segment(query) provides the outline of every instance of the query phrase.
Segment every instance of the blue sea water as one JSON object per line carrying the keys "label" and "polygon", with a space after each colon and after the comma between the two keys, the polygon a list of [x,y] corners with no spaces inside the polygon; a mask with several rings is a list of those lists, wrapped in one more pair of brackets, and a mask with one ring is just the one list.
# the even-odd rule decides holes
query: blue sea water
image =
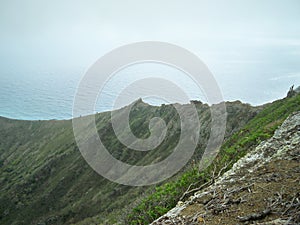
{"label": "blue sea water", "polygon": [[6,117],[20,119],[34,120],[41,119],[61,119],[70,118],[73,98],[78,79],[78,74],[71,74],[68,76],[63,76],[63,74],[43,73],[39,73],[32,75],[26,75],[9,73],[2,75],[0,87],[0,115]]}
{"label": "blue sea water", "polygon": [[[66,70],[60,70],[48,72],[34,71],[27,71],[24,73],[9,71],[1,73],[0,94],[0,116],[17,119],[30,120],[67,119],[72,118],[72,110],[74,97],[81,79],[84,75],[87,68],[82,69]],[[300,73],[297,73],[295,69],[285,68],[279,69],[273,66],[273,70],[268,67],[246,67],[242,64],[240,68],[235,64],[234,69],[229,65],[225,68],[214,67],[210,68],[214,75],[221,89],[225,100],[241,100],[256,105],[262,104],[285,96],[288,89],[292,84],[300,85]],[[159,77],[170,80],[183,89],[191,100],[197,99],[206,102],[205,94],[197,85],[182,72],[168,66],[156,65],[135,65],[117,73],[107,84],[99,96],[95,106],[95,112],[101,112],[111,110],[114,102],[122,90],[133,82],[146,77]],[[156,105],[166,102],[156,97],[143,98],[147,102]],[[136,94],[129,91],[125,94],[131,95]]]}
{"label": "blue sea water", "polygon": [[[73,102],[79,84],[86,71],[85,69],[79,69],[78,72],[63,71],[53,72],[33,72],[30,74],[22,74],[13,72],[2,74],[0,86],[0,116],[18,119],[29,120],[69,119],[72,118]],[[170,80],[182,87],[191,99],[199,99],[201,94],[198,88],[186,74],[171,67],[161,65],[157,66],[149,65],[137,65],[132,68],[125,69],[115,75],[105,86],[101,93],[99,89],[99,95],[95,105],[95,112],[100,112],[112,110],[114,106],[114,102],[119,95],[121,91],[132,83],[141,79],[149,77],[158,77]],[[170,103],[156,97],[137,96],[132,99],[143,98],[147,102],[154,105],[158,105],[162,103]],[[121,94],[135,95],[129,91]],[[87,92],[90,90],[87,87]],[[125,104],[130,104],[130,101]]]}

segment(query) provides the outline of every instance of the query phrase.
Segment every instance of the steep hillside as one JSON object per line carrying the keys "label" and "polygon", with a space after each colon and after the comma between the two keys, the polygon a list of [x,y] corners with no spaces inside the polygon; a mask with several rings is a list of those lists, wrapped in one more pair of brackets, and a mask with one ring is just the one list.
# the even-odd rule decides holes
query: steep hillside
{"label": "steep hillside", "polygon": [[290,224],[300,224],[300,134],[300,112],[296,112],[289,117],[274,133],[273,137],[261,143],[244,157],[237,161],[230,170],[216,180],[211,186],[199,191],[186,202],[181,202],[174,208],[165,215],[152,223],[153,225],[168,224],[183,224],[196,225],[205,224],[209,225],[224,224],[238,224],[242,223],[267,225],[268,224]]}
{"label": "steep hillside", "polygon": [[[76,223],[85,224],[100,223],[105,221],[109,224],[119,221],[125,216],[120,213],[128,211],[135,205],[134,201],[145,194],[153,191],[155,187],[130,187],[113,183],[100,176],[89,167],[80,154],[74,139],[72,127],[72,121],[22,121],[0,118],[0,224],[69,224]],[[135,102],[130,115],[130,123],[133,133],[142,138],[149,135],[148,125],[151,118],[158,116],[165,120],[168,128],[166,140],[156,149],[148,153],[139,152],[128,149],[117,140],[114,134],[110,120],[110,112],[95,115],[99,135],[113,156],[126,162],[143,165],[161,160],[169,154],[178,139],[180,128],[176,111],[172,105],[165,105],[158,107],[148,105],[139,100]],[[255,108],[240,102],[227,103],[228,116],[227,121],[226,138],[240,129],[261,110],[261,107]],[[198,111],[200,120],[206,122],[201,125],[200,134],[202,138],[195,152],[194,159],[200,158],[210,131],[210,110],[208,106],[199,102],[194,102]],[[189,168],[188,165],[178,176]]]}
{"label": "steep hillside", "polygon": [[294,94],[294,95],[278,101],[265,105],[264,109],[262,110],[240,130],[229,137],[222,146],[218,155],[212,164],[204,170],[198,170],[198,167],[190,168],[174,180],[160,186],[154,191],[139,200],[133,210],[128,213],[126,223],[134,225],[150,223],[177,205],[177,203],[186,200],[196,192],[214,183],[216,178],[232,167],[235,162],[262,142],[273,136],[274,132],[290,114],[300,110],[300,94]]}

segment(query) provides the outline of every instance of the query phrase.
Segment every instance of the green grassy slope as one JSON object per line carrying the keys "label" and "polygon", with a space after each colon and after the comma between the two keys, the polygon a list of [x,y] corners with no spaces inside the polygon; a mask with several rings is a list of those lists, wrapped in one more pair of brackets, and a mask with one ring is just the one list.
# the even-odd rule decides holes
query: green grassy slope
{"label": "green grassy slope", "polygon": [[[125,209],[129,210],[136,199],[148,192],[152,192],[155,187],[130,187],[113,183],[100,176],[89,167],[82,157],[75,142],[72,130],[72,121],[22,121],[0,118],[0,224],[70,224],[75,223],[90,224],[94,221],[101,223],[107,220],[112,224],[113,220],[118,221],[125,216],[120,214]],[[113,156],[125,162],[143,165],[159,161],[168,156],[176,142],[180,133],[179,128],[178,115],[172,106],[166,105],[159,107],[150,106],[137,100],[130,115],[130,123],[133,134],[144,139],[149,134],[148,125],[151,118],[157,115],[166,121],[168,128],[167,139],[156,149],[147,154],[128,149],[117,140],[112,129],[109,113],[101,113],[96,115],[97,126],[100,137]],[[249,105],[238,102],[233,103],[227,103],[228,119],[226,138],[238,130],[252,118],[260,108],[254,108]],[[205,146],[205,140],[209,137],[210,123],[210,111],[208,106],[198,102],[196,106],[200,117],[205,123],[202,127],[200,133],[203,141],[197,147],[194,158],[199,157]],[[164,213],[164,209],[159,213]]]}

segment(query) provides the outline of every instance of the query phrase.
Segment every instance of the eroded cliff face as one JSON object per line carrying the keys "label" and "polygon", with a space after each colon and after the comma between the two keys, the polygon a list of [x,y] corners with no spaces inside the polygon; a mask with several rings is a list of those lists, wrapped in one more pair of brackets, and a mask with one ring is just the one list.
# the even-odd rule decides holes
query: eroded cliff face
{"label": "eroded cliff face", "polygon": [[281,126],[277,129],[272,138],[262,143],[244,157],[239,160],[230,170],[217,179],[214,184],[198,192],[186,202],[179,202],[177,206],[161,217],[152,223],[153,225],[168,224],[227,224],[300,224],[300,111],[289,116]]}

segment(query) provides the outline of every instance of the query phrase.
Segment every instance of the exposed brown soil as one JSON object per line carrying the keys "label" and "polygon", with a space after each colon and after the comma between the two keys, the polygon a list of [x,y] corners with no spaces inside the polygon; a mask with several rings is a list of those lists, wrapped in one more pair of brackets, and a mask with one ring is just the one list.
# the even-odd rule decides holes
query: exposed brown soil
{"label": "exposed brown soil", "polygon": [[197,193],[188,201],[179,205],[164,216],[155,221],[153,225],[168,224],[187,224],[191,225],[202,224],[210,225],[253,224],[267,225],[274,224],[300,224],[300,145],[299,141],[300,133],[300,115],[298,123],[293,125],[294,121],[290,121],[290,125],[284,124],[282,128],[271,139],[257,147],[253,152],[237,163],[232,170],[222,176],[216,183],[205,189]]}

